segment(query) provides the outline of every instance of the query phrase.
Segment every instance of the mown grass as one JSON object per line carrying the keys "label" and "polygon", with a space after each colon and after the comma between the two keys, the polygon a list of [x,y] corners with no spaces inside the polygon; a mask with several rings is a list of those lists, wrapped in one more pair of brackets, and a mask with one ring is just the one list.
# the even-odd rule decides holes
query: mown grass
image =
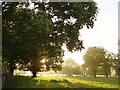
{"label": "mown grass", "polygon": [[15,76],[13,77],[7,81],[6,82],[4,86],[4,88],[118,88],[118,78],[116,77],[108,77],[110,78],[100,77],[96,78],[90,77],[81,77],[83,76],[79,77],[61,77],[45,76],[41,76],[34,78],[22,76]]}

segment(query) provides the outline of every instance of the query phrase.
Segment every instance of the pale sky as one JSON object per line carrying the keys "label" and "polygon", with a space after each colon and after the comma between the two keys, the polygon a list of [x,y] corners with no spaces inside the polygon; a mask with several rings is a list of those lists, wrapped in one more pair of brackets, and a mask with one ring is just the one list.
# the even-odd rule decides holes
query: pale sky
{"label": "pale sky", "polygon": [[78,37],[82,40],[83,40],[83,44],[85,48],[85,50],[83,50],[80,52],[71,53],[67,51],[68,50],[64,47],[63,47],[65,50],[65,54],[64,52],[65,56],[62,58],[66,59],[69,58],[73,58],[74,60],[80,64],[84,63],[83,62],[83,56],[85,53],[88,47],[95,46],[100,46],[108,50],[109,51],[116,53],[118,52],[118,44],[117,46],[118,42],[118,1],[120,0],[93,0],[96,1],[98,5],[97,5],[99,9],[99,12],[97,17],[97,21],[95,21],[94,28],[90,29],[88,29],[85,27],[81,30],[80,31],[80,35],[82,36]]}

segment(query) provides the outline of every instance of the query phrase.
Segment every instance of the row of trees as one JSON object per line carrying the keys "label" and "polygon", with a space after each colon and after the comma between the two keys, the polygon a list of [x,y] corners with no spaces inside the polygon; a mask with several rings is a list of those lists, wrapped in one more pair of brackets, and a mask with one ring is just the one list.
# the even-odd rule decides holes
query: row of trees
{"label": "row of trees", "polygon": [[101,47],[89,47],[84,56],[83,55],[84,63],[85,64],[80,65],[71,58],[68,59],[64,61],[64,63],[62,65],[62,69],[60,73],[67,74],[68,76],[72,76],[73,74],[86,76],[87,75],[93,76],[96,77],[96,75],[104,75],[108,78],[109,77],[107,76],[112,74],[112,70],[116,71],[115,72],[115,75],[118,75],[116,76],[120,75],[118,71],[120,70],[119,67],[120,67],[119,63],[118,54],[116,54],[109,52],[103,48]]}
{"label": "row of trees", "polygon": [[[80,51],[84,48],[82,40],[78,39],[80,32],[78,31],[84,27],[82,26],[87,26],[87,28],[93,28],[94,24],[95,19],[96,21],[97,12],[98,14],[96,3],[94,2],[67,2],[63,3],[59,2],[33,2],[34,6],[31,10],[29,7],[30,7],[30,3],[26,2],[3,2],[2,5],[2,27],[3,31],[2,33],[3,37],[2,44],[3,45],[2,49],[2,53],[3,67],[7,69],[11,73],[9,74],[13,75],[14,69],[18,68],[18,67],[25,70],[31,70],[33,74],[33,77],[35,77],[37,72],[40,71],[47,71],[51,69],[55,70],[53,71],[61,70],[61,66],[63,61],[62,58],[64,54],[64,52],[61,47],[65,44],[70,52],[75,51]],[[45,62],[43,63],[42,61],[44,58]]]}

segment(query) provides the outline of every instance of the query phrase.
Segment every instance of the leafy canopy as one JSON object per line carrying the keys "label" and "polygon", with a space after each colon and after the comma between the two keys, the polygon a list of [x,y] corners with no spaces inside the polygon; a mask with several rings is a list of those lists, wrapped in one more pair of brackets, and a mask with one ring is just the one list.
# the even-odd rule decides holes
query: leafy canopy
{"label": "leafy canopy", "polygon": [[12,65],[13,65],[13,69],[15,67],[15,63],[19,63],[26,64],[30,63],[31,61],[35,63],[38,62],[40,57],[45,56],[46,56],[48,60],[46,62],[46,67],[51,67],[56,68],[57,65],[59,67],[62,61],[61,60],[63,55],[63,51],[61,47],[65,44],[70,52],[76,51],[76,50],[80,51],[84,48],[82,44],[83,42],[78,38],[80,34],[79,30],[83,28],[83,26],[87,25],[87,28],[93,28],[94,24],[95,19],[96,21],[97,12],[98,14],[96,3],[94,2],[73,2],[59,3],[61,2],[38,3],[34,2],[34,7],[33,9],[29,9],[29,3],[25,2],[9,2],[5,3],[6,2],[2,3],[3,11],[2,9],[3,15],[3,23],[2,21],[3,29],[3,56],[6,61]]}

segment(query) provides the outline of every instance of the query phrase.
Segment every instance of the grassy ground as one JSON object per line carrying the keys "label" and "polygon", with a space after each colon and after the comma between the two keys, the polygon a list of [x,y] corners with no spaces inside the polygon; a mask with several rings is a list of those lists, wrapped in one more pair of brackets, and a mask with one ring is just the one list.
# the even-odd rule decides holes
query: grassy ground
{"label": "grassy ground", "polygon": [[118,78],[116,77],[108,77],[110,78],[100,77],[96,78],[90,77],[59,77],[47,76],[49,77],[45,76],[41,76],[31,79],[33,78],[22,76],[16,76],[14,77],[13,77],[6,82],[4,86],[6,88],[118,88]]}

